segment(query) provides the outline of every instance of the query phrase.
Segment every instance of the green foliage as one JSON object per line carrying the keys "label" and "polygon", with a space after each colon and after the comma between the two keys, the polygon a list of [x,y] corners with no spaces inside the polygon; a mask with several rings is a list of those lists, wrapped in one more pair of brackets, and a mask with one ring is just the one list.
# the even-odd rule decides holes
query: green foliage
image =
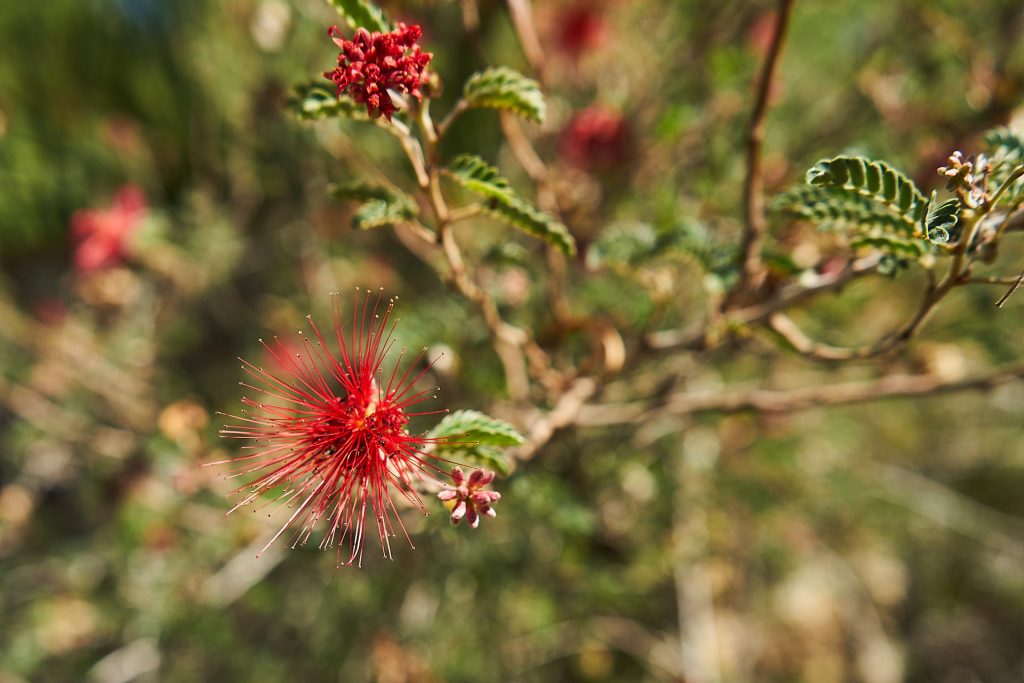
{"label": "green foliage", "polygon": [[363,201],[367,202],[353,216],[352,226],[357,229],[363,230],[394,225],[414,219],[418,213],[416,205],[412,198],[396,189],[375,184],[357,181],[348,184],[332,186],[329,190],[330,195],[337,199]]}
{"label": "green foliage", "polygon": [[925,215],[929,201],[910,179],[882,161],[873,161],[860,157],[837,157],[830,160],[821,160],[806,173],[806,181],[809,185],[853,192],[869,199],[903,221],[908,232],[913,233]]}
{"label": "green foliage", "polygon": [[355,229],[362,230],[398,225],[415,217],[416,212],[413,206],[402,203],[397,204],[376,200],[364,204],[353,217],[352,224]]}
{"label": "green foliage", "polygon": [[[1003,127],[993,130],[986,134],[984,139],[989,151],[989,161],[993,165],[989,178],[989,187],[993,192],[1009,179],[1016,169],[1024,164],[1024,138],[1011,129]],[[1015,208],[1024,202],[1024,178],[1019,178],[1011,184],[1001,199],[1001,205],[1009,209]]]}
{"label": "green foliage", "polygon": [[433,438],[458,437],[460,441],[476,442],[480,445],[504,447],[518,445],[524,442],[524,437],[510,424],[474,410],[461,410],[449,414],[436,425],[429,435]]}
{"label": "green foliage", "polygon": [[607,266],[613,267],[641,265],[660,258],[682,256],[697,262],[704,271],[715,272],[728,268],[735,257],[735,250],[714,243],[703,226],[694,222],[677,222],[666,228],[657,229],[645,222],[615,223],[603,231],[587,251],[587,261],[592,267]]}
{"label": "green foliage", "polygon": [[894,232],[901,232],[907,227],[904,220],[867,198],[843,188],[818,187],[805,185],[794,188],[777,197],[773,203],[774,208],[788,212],[814,222],[823,230],[842,232],[878,228]]}
{"label": "green foliage", "polygon": [[335,87],[327,83],[314,81],[302,84],[296,86],[293,96],[288,100],[287,104],[296,116],[305,120],[315,120],[339,117],[345,117],[361,120],[369,120],[365,108],[357,104],[349,98],[344,96],[339,98],[336,94]]}
{"label": "green foliage", "polygon": [[388,32],[390,27],[382,10],[369,0],[328,0],[329,4],[335,8],[338,12],[353,29],[364,28],[370,31],[383,32]]}
{"label": "green foliage", "polygon": [[451,438],[453,443],[437,445],[436,452],[440,455],[453,458],[457,461],[492,469],[504,475],[508,474],[511,468],[510,462],[500,448],[522,444],[525,439],[512,425],[474,410],[461,410],[448,415],[435,426],[427,435],[431,438]]}
{"label": "green foliage", "polygon": [[328,187],[328,192],[333,198],[341,200],[353,200],[357,201],[380,200],[394,202],[400,199],[411,200],[408,196],[396,189],[383,185],[361,181],[355,181],[339,185],[332,185]]}
{"label": "green foliage", "polygon": [[635,223],[614,224],[610,226],[592,243],[587,251],[587,261],[592,267],[626,265],[635,265],[665,252],[668,246],[665,239],[648,223],[634,222]]}
{"label": "green foliage", "polygon": [[959,220],[960,202],[956,197],[939,204],[936,200],[936,195],[933,191],[925,220],[926,233],[930,241],[937,244],[947,243],[952,237]]}
{"label": "green foliage", "polygon": [[[325,24],[349,26],[322,2],[51,0],[0,3],[0,392],[0,595],[6,597],[0,639],[0,679],[58,681],[134,679],[262,681],[415,678],[457,683],[676,680],[700,675],[659,654],[679,632],[677,613],[663,598],[711,561],[716,571],[716,607],[740,633],[758,632],[764,646],[720,650],[724,671],[758,671],[758,683],[809,680],[808,651],[841,678],[877,652],[878,638],[858,638],[866,607],[861,593],[831,585],[836,627],[821,635],[777,598],[822,591],[821,578],[846,565],[886,597],[871,609],[887,625],[884,678],[933,683],[956,671],[976,680],[1019,680],[1024,584],[1006,560],[1021,556],[1024,472],[1019,456],[1021,411],[1012,394],[935,396],[831,408],[794,416],[678,418],[655,407],[678,391],[747,393],[940,370],[959,359],[978,372],[1021,360],[1020,291],[1003,310],[991,305],[1004,287],[966,286],[947,297],[911,354],[844,367],[769,353],[745,325],[729,325],[737,340],[700,355],[648,350],[640,333],[689,329],[715,301],[700,291],[735,269],[737,137],[759,59],[705,2],[618,3],[601,17],[614,39],[576,64],[553,54],[554,78],[543,87],[550,111],[537,148],[548,160],[557,155],[557,119],[601,101],[623,105],[643,135],[641,149],[613,176],[566,188],[565,221],[587,252],[600,239],[601,269],[569,266],[569,319],[555,318],[545,303],[549,275],[533,238],[462,231],[468,254],[487,253],[487,263],[469,263],[512,322],[532,331],[559,368],[589,359],[595,333],[572,324],[605,318],[624,336],[629,362],[591,402],[618,404],[654,399],[644,424],[580,425],[564,430],[496,489],[503,494],[496,521],[450,529],[442,506],[423,490],[427,518],[396,500],[417,550],[396,527],[395,562],[381,559],[370,515],[364,569],[336,570],[336,553],[317,551],[324,525],[293,552],[288,532],[258,561],[254,554],[295,510],[283,504],[226,516],[226,489],[249,482],[196,464],[251,451],[216,439],[220,411],[239,413],[238,356],[275,368],[255,339],[276,332],[293,345],[306,312],[331,334],[330,291],[383,285],[399,299],[398,342],[412,349],[443,343],[460,359],[441,396],[423,409],[505,406],[503,367],[477,310],[389,236],[339,235],[324,224],[322,177],[380,179],[371,166],[411,193],[403,150],[390,137],[348,123],[365,117],[317,74],[333,62]],[[970,134],[979,121],[1008,114],[1005,84],[1024,80],[1019,35],[1006,27],[1021,1],[873,3],[797,3],[767,129],[772,154],[787,160],[830,155],[820,145],[849,143],[903,155]],[[873,342],[897,328],[919,303],[923,278],[863,278],[802,305],[794,320],[814,339],[842,346]],[[500,3],[481,3],[479,42],[468,40],[453,0],[373,2],[430,26],[430,45],[456,99],[481,52],[513,67],[523,58]],[[74,272],[69,219],[78,208],[104,208],[120,184],[143,185],[153,213],[134,236],[125,266],[85,275]],[[463,150],[497,162],[501,140],[489,113],[472,113],[444,136],[441,164]],[[280,78],[321,81],[306,118],[331,118],[314,134],[274,106]],[[1010,277],[1022,268],[1022,232],[1001,239],[997,264],[975,262],[974,277]],[[961,96],[985,53],[1003,55],[992,102]],[[696,508],[708,537],[682,564],[673,537],[687,537]],[[446,458],[499,470],[509,459],[492,446]],[[755,23],[763,3],[736,3],[735,25]],[[798,281],[772,277],[762,293],[769,302]],[[886,243],[883,269],[914,261]],[[507,299],[524,276],[531,278],[527,298]],[[533,190],[507,167],[509,181],[526,198]],[[905,38],[917,26],[929,26],[929,41]],[[994,160],[1020,159],[1010,146]]]}
{"label": "green foliage", "polygon": [[[589,246],[586,256],[588,265],[592,268],[605,267],[622,275],[635,275],[655,265],[674,263],[698,268],[709,277],[704,279],[704,285],[720,292],[732,285],[738,275],[737,252],[734,245],[716,241],[701,222],[689,220],[673,222],[656,228],[645,222],[625,222],[612,224],[601,232],[597,239]],[[792,276],[801,271],[789,255],[776,249],[768,248],[763,255],[766,266],[777,276]]]}
{"label": "green foliage", "polygon": [[812,221],[820,228],[848,235],[852,247],[870,247],[896,257],[918,257],[932,250],[932,245],[946,243],[952,238],[959,219],[960,201],[954,198],[938,205],[934,192],[927,198],[909,178],[882,161],[873,161],[860,157],[837,157],[819,162],[806,173],[807,186],[794,188],[776,198],[774,208]]}
{"label": "green foliage", "polygon": [[472,192],[485,197],[484,210],[489,214],[515,227],[542,239],[559,248],[569,256],[576,252],[575,240],[562,223],[533,206],[515,192],[498,170],[476,155],[459,155],[444,171],[456,182]]}
{"label": "green foliage", "polygon": [[988,132],[984,137],[984,141],[987,146],[992,161],[1003,160],[1019,161],[1024,158],[1024,139],[1012,129],[1005,127],[1001,127]]}
{"label": "green foliage", "polygon": [[488,68],[471,76],[465,83],[463,98],[470,108],[491,108],[511,111],[531,121],[542,123],[546,113],[546,105],[538,83],[515,70],[507,67]]}

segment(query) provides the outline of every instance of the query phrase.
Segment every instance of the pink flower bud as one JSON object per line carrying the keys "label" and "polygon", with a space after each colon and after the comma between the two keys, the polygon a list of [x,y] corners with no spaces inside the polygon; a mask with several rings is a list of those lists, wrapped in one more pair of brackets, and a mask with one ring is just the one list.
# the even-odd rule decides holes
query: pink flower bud
{"label": "pink flower bud", "polygon": [[481,515],[495,517],[495,512],[490,506],[501,498],[500,493],[482,488],[492,482],[495,476],[495,472],[479,469],[475,469],[470,475],[467,480],[461,468],[454,467],[451,474],[454,486],[449,487],[437,494],[439,499],[444,502],[458,501],[456,505],[452,508],[451,517],[453,524],[457,524],[464,516],[468,521],[472,529],[478,527]]}
{"label": "pink flower bud", "polygon": [[467,510],[469,509],[465,500],[460,500],[451,513],[452,522],[456,524],[467,514]]}

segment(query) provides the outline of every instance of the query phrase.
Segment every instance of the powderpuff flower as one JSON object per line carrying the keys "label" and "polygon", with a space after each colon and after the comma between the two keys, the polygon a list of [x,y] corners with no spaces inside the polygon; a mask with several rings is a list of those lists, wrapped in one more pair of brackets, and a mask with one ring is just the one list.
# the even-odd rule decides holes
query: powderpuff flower
{"label": "powderpuff flower", "polygon": [[75,212],[71,218],[71,234],[74,245],[74,260],[76,268],[82,272],[92,271],[111,267],[121,262],[128,250],[129,239],[139,226],[147,213],[147,204],[144,192],[138,187],[130,184],[121,187],[114,196],[111,205],[105,208],[83,209]]}
{"label": "powderpuff flower", "polygon": [[557,19],[559,47],[572,59],[577,60],[584,54],[600,48],[604,43],[607,37],[607,29],[600,9],[596,8],[592,2],[586,2],[573,5],[562,10]]}
{"label": "powderpuff flower", "polygon": [[501,493],[483,489],[493,481],[495,472],[475,468],[467,480],[461,468],[456,467],[450,472],[454,486],[447,487],[438,494],[438,498],[450,506],[452,524],[457,525],[464,517],[472,528],[477,528],[482,514],[494,518],[497,514],[491,505],[501,499]]}
{"label": "powderpuff flower", "polygon": [[327,33],[341,50],[337,68],[323,75],[335,83],[338,97],[346,92],[355,102],[366,105],[368,114],[374,118],[382,115],[390,121],[397,108],[389,92],[409,94],[418,100],[422,98],[421,88],[427,81],[425,70],[432,57],[432,53],[423,53],[416,43],[422,34],[421,26],[398,23],[391,33],[369,32],[362,28],[358,29],[351,41],[344,39],[335,25]]}
{"label": "powderpuff flower", "polygon": [[626,120],[618,113],[600,106],[592,106],[575,115],[571,120],[561,136],[560,150],[563,158],[569,164],[591,172],[614,170],[627,160],[632,150],[632,137]]}
{"label": "powderpuff flower", "polygon": [[415,478],[438,482],[438,458],[430,454],[434,446],[448,441],[408,431],[409,418],[446,412],[442,410],[411,412],[437,389],[416,390],[414,386],[430,368],[429,364],[414,373],[422,354],[402,372],[403,349],[389,372],[383,368],[394,343],[393,299],[384,301],[381,294],[373,302],[369,293],[354,305],[348,335],[344,332],[337,295],[333,303],[337,353],[330,351],[328,341],[308,316],[313,338],[303,335],[303,352],[290,351],[278,340],[264,345],[282,372],[276,374],[242,360],[244,369],[256,382],[241,385],[269,396],[272,402],[246,397],[241,400],[249,409],[231,418],[237,422],[222,429],[222,436],[252,441],[252,453],[214,464],[236,463],[231,476],[255,477],[235,492],[246,495],[229,513],[253,503],[270,491],[276,492],[268,504],[291,507],[292,514],[259,554],[265,551],[286,529],[293,528],[292,547],[305,543],[321,520],[326,525],[320,548],[337,547],[339,566],[344,545],[349,547],[348,565],[362,558],[369,510],[384,556],[392,558],[390,540],[398,527],[413,546],[399,515],[393,496],[398,495],[426,514],[425,506],[413,487]]}

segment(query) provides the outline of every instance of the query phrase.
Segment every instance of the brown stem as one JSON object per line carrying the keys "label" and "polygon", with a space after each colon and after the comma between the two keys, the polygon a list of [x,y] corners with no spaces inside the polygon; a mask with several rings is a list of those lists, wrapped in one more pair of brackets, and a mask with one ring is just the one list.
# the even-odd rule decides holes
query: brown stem
{"label": "brown stem", "polygon": [[996,308],[1001,308],[1005,303],[1024,283],[1024,273],[1023,271],[1010,288],[995,304]]}
{"label": "brown stem", "polygon": [[[429,115],[427,101],[415,106],[414,114],[425,145],[426,151],[405,125],[395,121],[389,129],[400,141],[416,173],[419,186],[425,195],[436,223],[437,237],[412,225],[401,236],[404,242],[412,237],[434,245],[439,242],[449,270],[449,280],[458,292],[478,307],[494,340],[496,351],[504,367],[510,395],[515,400],[525,400],[529,390],[529,371],[549,389],[555,386],[557,379],[546,354],[525,330],[508,323],[502,318],[496,304],[489,294],[476,283],[466,265],[452,229],[453,222],[470,217],[480,210],[478,206],[468,207],[454,212],[448,207],[440,183],[440,174],[434,163],[439,135]],[[412,250],[419,256],[424,257],[417,248]],[[435,266],[432,262],[424,258],[428,265]]]}
{"label": "brown stem", "polygon": [[768,320],[769,328],[789,343],[792,348],[803,355],[820,360],[835,361],[861,360],[878,356],[898,348],[910,340],[930,317],[939,301],[948,293],[950,287],[942,288],[928,288],[921,305],[910,320],[896,331],[884,337],[875,343],[856,347],[837,347],[813,341],[791,319],[780,312],[774,313]]}
{"label": "brown stem", "polygon": [[513,154],[534,183],[541,185],[546,184],[548,177],[548,171],[544,162],[537,153],[523,131],[515,115],[509,112],[500,112],[499,119],[503,133]]}
{"label": "brown stem", "polygon": [[513,458],[519,461],[529,460],[552,438],[556,431],[574,424],[586,402],[597,392],[599,385],[593,378],[582,377],[575,380],[571,386],[562,394],[551,411],[534,419],[528,430],[526,442],[511,451]]}
{"label": "brown stem", "polygon": [[479,204],[472,204],[466,206],[451,210],[448,217],[448,224],[454,224],[478,216],[483,212],[483,207]]}
{"label": "brown stem", "polygon": [[750,289],[755,288],[763,274],[761,255],[767,227],[765,209],[762,167],[762,147],[765,135],[765,120],[772,88],[795,0],[780,0],[773,32],[766,60],[760,74],[755,102],[748,129],[746,148],[746,175],[743,192],[744,224],[739,258],[740,278],[733,295],[726,301],[730,304]]}
{"label": "brown stem", "polygon": [[443,137],[455,120],[459,116],[469,108],[468,104],[465,100],[460,98],[441,122],[437,126],[436,130],[438,137]]}
{"label": "brown stem", "polygon": [[525,56],[531,67],[535,71],[539,78],[543,76],[545,64],[545,58],[535,26],[530,0],[508,0],[509,11],[517,35]]}
{"label": "brown stem", "polygon": [[[821,276],[811,284],[794,284],[783,288],[771,298],[763,302],[732,311],[725,318],[723,322],[730,325],[749,325],[765,321],[775,312],[785,310],[809,301],[822,294],[838,291],[851,281],[872,273],[876,270],[881,258],[878,253],[852,261],[838,273],[826,276]],[[702,324],[686,330],[667,330],[650,333],[646,336],[644,341],[647,348],[654,350],[666,350],[676,348],[702,350],[711,346],[706,327]]]}
{"label": "brown stem", "polygon": [[979,284],[1003,286],[1016,284],[1020,280],[1020,276],[973,276],[963,282],[966,284]]}
{"label": "brown stem", "polygon": [[1014,365],[980,377],[956,380],[944,379],[930,374],[910,375],[893,375],[870,381],[845,383],[783,391],[754,389],[726,392],[694,392],[674,394],[657,404],[647,401],[604,406],[598,405],[586,406],[579,411],[576,424],[586,426],[639,423],[663,415],[688,415],[700,413],[734,413],[743,412],[784,413],[825,407],[860,403],[890,398],[931,396],[962,391],[979,391],[988,390],[1024,377],[1024,365]]}

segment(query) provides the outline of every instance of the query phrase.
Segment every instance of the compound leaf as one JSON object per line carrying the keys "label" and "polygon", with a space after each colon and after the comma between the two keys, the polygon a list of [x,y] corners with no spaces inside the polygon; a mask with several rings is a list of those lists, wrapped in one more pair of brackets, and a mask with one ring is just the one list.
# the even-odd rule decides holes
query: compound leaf
{"label": "compound leaf", "polygon": [[517,194],[498,170],[476,155],[460,155],[451,162],[445,170],[446,174],[459,184],[486,199],[483,206],[486,213],[524,231],[542,239],[559,248],[569,256],[576,252],[575,240],[563,224],[535,207]]}
{"label": "compound leaf", "polygon": [[382,10],[369,0],[326,0],[331,5],[353,29],[364,28],[372,32],[388,32],[390,28]]}
{"label": "compound leaf", "polygon": [[546,105],[538,82],[525,76],[513,69],[506,67],[495,67],[472,75],[465,83],[463,97],[466,104],[471,108],[489,108],[511,111],[529,120],[539,123],[543,122],[546,112]]}
{"label": "compound leaf", "polygon": [[340,117],[346,117],[359,120],[369,120],[365,107],[360,106],[346,96],[337,97],[334,85],[317,82],[310,82],[296,86],[294,94],[288,101],[288,105],[296,116],[305,120],[315,120]]}

